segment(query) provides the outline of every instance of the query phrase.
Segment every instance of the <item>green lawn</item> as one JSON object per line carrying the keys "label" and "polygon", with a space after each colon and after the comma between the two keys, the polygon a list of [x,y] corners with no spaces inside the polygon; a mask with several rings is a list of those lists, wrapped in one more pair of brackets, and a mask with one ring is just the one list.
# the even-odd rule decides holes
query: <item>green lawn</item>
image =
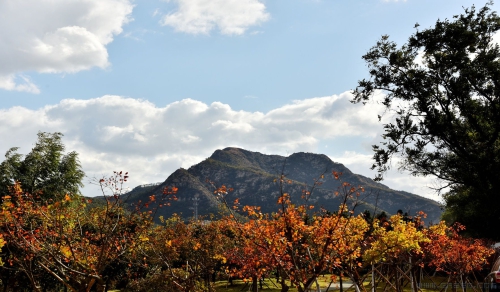
{"label": "green lawn", "polygon": [[[229,292],[237,292],[250,291],[250,287],[251,283],[246,283],[242,280],[234,280],[231,287],[227,281],[218,281],[216,284],[216,291]],[[263,289],[259,289],[259,291],[277,292],[281,292],[281,286],[275,282],[275,279],[266,279],[263,285]],[[329,276],[323,276],[318,279],[319,284],[322,289],[326,289],[330,283]],[[338,283],[333,283],[330,287],[330,291],[339,291]],[[369,282],[365,282],[365,287],[367,291],[371,291],[371,287]],[[354,288],[348,289],[344,288],[344,292],[351,292],[356,290]],[[421,291],[426,292],[436,291],[438,290],[426,289],[421,289]],[[379,285],[376,291],[383,291],[383,285]],[[290,288],[289,292],[297,292],[297,288]],[[403,290],[406,291],[411,291],[410,287],[408,287]],[[445,279],[434,279],[440,282]],[[316,288],[315,283],[312,288]],[[348,281],[346,278],[344,281]]]}
{"label": "green lawn", "polygon": [[[230,292],[249,291],[251,283],[246,283],[242,280],[233,280],[233,286],[230,286],[227,281],[220,281],[216,283],[216,287],[217,291]],[[275,279],[265,279],[263,283],[263,288],[258,290],[261,291],[277,292],[281,291],[281,287],[279,283],[276,283]],[[329,276],[323,276],[317,279],[322,289],[326,289],[330,284],[330,280]],[[290,288],[289,292],[295,292],[298,290],[295,288]],[[329,289],[337,287],[333,282]],[[354,289],[343,289],[347,292],[350,291],[354,291]],[[317,288],[315,284],[313,284],[313,288]]]}

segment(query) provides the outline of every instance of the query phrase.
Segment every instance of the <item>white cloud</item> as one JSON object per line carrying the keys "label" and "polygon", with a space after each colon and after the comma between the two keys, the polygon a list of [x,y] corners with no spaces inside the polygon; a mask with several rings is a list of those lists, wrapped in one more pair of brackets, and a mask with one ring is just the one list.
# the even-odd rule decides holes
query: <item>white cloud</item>
{"label": "white cloud", "polygon": [[[106,68],[109,64],[106,46],[112,41],[114,36],[122,32],[123,25],[129,21],[133,6],[130,0],[8,0],[0,2],[0,57],[0,88],[7,90],[14,90],[38,93],[39,89],[21,72],[33,71],[44,73],[72,73],[96,67]],[[21,84],[15,81],[21,79]]]}
{"label": "white cloud", "polygon": [[179,8],[175,12],[165,15],[162,19],[160,23],[165,26],[171,26],[177,31],[194,34],[208,34],[217,27],[222,34],[231,35],[242,35],[249,27],[258,25],[268,20],[270,16],[266,11],[265,5],[260,0],[166,0],[169,2],[175,2]]}
{"label": "white cloud", "polygon": [[500,32],[496,32],[492,37],[492,42],[495,44],[500,45]]}
{"label": "white cloud", "polygon": [[[391,169],[385,174],[384,179],[381,183],[387,185],[396,190],[402,190],[432,199],[438,201],[442,201],[442,197],[439,196],[433,188],[437,187],[439,183],[436,179],[429,177],[416,177],[412,176],[407,172],[402,172],[397,170],[397,164],[399,160],[396,157],[393,165],[396,169]],[[352,172],[364,175],[371,178],[375,175],[375,171],[372,171],[371,174],[367,174],[368,170],[373,165],[372,153],[361,153],[354,151],[349,151],[349,150],[339,154],[339,155],[330,157],[333,161],[341,163],[347,166]]]}
{"label": "white cloud", "polygon": [[[107,96],[86,100],[66,99],[57,104],[34,110],[18,107],[0,110],[0,136],[12,138],[0,140],[0,155],[12,146],[21,146],[20,153],[27,153],[35,141],[37,131],[64,132],[64,141],[68,151],[77,150],[84,170],[90,176],[103,176],[115,170],[129,171],[131,175],[130,186],[146,183],[163,181],[177,168],[190,166],[208,157],[217,149],[233,146],[269,154],[288,155],[297,151],[316,152],[328,141],[337,155],[331,155],[334,160],[344,163],[355,172],[372,178],[373,172],[369,171],[371,150],[364,152],[348,152],[353,145],[376,140],[383,129],[376,116],[383,108],[378,104],[354,105],[348,101],[353,97],[349,92],[338,95],[298,100],[266,113],[233,110],[229,105],[218,102],[207,104],[189,98],[160,107],[144,100],[114,96]],[[401,174],[397,176],[390,175],[385,182],[392,187],[408,190],[415,190],[419,183],[413,179],[407,179]]]}
{"label": "white cloud", "polygon": [[18,79],[22,79],[24,82],[22,83],[16,82],[16,77],[13,73],[8,75],[3,75],[5,76],[0,75],[0,88],[8,90],[13,91],[27,92],[36,94],[40,93],[40,91],[38,87],[33,83],[31,81],[29,77],[24,75],[18,75]]}

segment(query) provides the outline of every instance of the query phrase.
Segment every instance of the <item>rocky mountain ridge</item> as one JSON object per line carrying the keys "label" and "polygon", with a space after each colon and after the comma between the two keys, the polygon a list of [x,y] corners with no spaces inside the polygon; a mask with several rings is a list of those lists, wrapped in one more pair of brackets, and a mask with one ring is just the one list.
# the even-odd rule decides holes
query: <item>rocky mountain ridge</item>
{"label": "rocky mountain ridge", "polygon": [[[191,217],[196,213],[202,216],[217,214],[221,211],[220,202],[213,194],[213,186],[206,181],[210,181],[217,186],[224,185],[235,190],[227,195],[227,201],[231,203],[238,198],[241,205],[260,206],[263,212],[269,213],[276,212],[279,207],[276,203],[280,193],[280,185],[274,180],[284,174],[291,183],[283,185],[285,191],[291,195],[293,203],[302,204],[302,190],[310,189],[316,179],[322,183],[315,188],[307,204],[331,211],[336,211],[340,203],[340,197],[335,195],[342,183],[346,182],[356,187],[361,186],[366,190],[360,197],[363,202],[357,208],[358,212],[369,211],[373,214],[383,211],[394,215],[398,210],[402,210],[410,215],[414,215],[419,211],[424,211],[428,216],[426,222],[438,222],[442,212],[439,203],[429,199],[402,191],[393,190],[388,187],[369,178],[353,173],[342,164],[334,162],[325,155],[301,152],[293,154],[287,157],[276,155],[267,155],[238,148],[229,147],[222,150],[216,150],[209,158],[187,169],[179,169],[173,173],[161,184],[144,187],[137,187],[127,194],[130,202],[145,201],[153,194],[160,198],[164,188],[174,186],[178,188],[177,201],[172,201],[170,206],[159,208],[156,214],[167,218],[175,212],[185,218]],[[342,174],[339,180],[333,179],[332,174],[333,170]],[[324,178],[320,179],[323,174]]]}

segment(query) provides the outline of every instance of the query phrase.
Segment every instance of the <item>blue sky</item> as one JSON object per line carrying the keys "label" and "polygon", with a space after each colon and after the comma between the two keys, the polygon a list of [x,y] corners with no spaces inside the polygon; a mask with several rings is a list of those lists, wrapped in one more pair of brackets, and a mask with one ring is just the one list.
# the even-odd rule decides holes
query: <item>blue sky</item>
{"label": "blue sky", "polygon": [[[285,155],[300,151],[326,154],[356,172],[373,178],[374,172],[370,170],[371,145],[380,141],[382,126],[376,119],[381,108],[375,104],[365,106],[349,104],[349,91],[355,88],[358,80],[367,77],[367,69],[361,57],[384,33],[401,45],[415,32],[414,25],[418,22],[421,28],[431,27],[437,19],[449,18],[474,4],[481,8],[487,1],[457,0],[408,0],[404,1],[364,0],[338,1],[326,0],[2,0],[0,4],[0,111],[0,153],[16,145],[26,154],[34,143],[37,131],[62,132],[68,150],[77,150],[84,169],[89,177],[99,177],[118,169],[131,172],[130,186],[163,180],[178,167],[187,167],[204,159],[217,149],[234,146],[265,153]],[[384,183],[391,187],[438,199],[427,187],[436,184],[431,178],[415,179],[404,173],[391,172]],[[94,191],[86,186],[83,193],[91,195]]]}

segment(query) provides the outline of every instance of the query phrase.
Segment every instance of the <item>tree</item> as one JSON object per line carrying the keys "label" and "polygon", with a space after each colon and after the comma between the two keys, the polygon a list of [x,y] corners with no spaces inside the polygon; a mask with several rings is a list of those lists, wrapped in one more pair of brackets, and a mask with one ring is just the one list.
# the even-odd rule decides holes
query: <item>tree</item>
{"label": "tree", "polygon": [[394,119],[384,125],[383,143],[373,146],[374,153],[372,169],[377,168],[379,180],[391,166],[392,157],[401,158],[400,168],[416,176],[433,176],[445,183],[437,190],[450,189],[444,197],[449,217],[466,225],[471,235],[500,239],[500,234],[491,232],[500,222],[500,196],[500,123],[500,48],[492,38],[500,29],[500,16],[490,11],[491,1],[486,6],[478,10],[474,6],[449,20],[438,20],[434,27],[418,31],[412,35],[406,44],[399,48],[386,35],[362,57],[368,65],[371,78],[359,81],[357,88],[353,91],[355,103],[373,100],[382,92],[386,113],[394,113]]}
{"label": "tree", "polygon": [[[447,227],[442,223],[432,226],[426,231],[429,240],[424,246],[424,251],[431,267],[435,267],[437,271],[445,271],[448,275],[448,283],[460,283],[464,284],[471,283],[471,279],[468,277],[471,273],[480,271],[486,267],[488,257],[492,255],[495,251],[483,240],[475,239],[464,237],[458,234],[466,227],[459,224],[455,224],[451,227]],[[452,291],[456,291],[456,286],[452,286]]]}
{"label": "tree", "polygon": [[[74,292],[90,291],[94,287],[99,291],[105,291],[107,284],[107,271],[111,266],[121,262],[131,265],[142,262],[142,251],[148,240],[148,234],[153,223],[150,211],[144,212],[140,208],[130,212],[122,200],[122,185],[127,179],[127,173],[115,172],[114,176],[99,181],[105,198],[101,204],[89,205],[89,200],[82,197],[65,195],[62,199],[40,202],[37,197],[25,192],[18,183],[12,188],[10,194],[5,196],[0,208],[0,234],[7,244],[2,248],[9,251],[4,258],[5,268],[16,269],[24,274],[29,280],[33,291],[42,291],[42,282],[50,278],[58,282],[68,290]],[[175,194],[175,190],[168,189],[165,195]],[[107,188],[112,189],[112,194],[104,193]]]}
{"label": "tree", "polygon": [[[362,283],[356,267],[361,267],[361,247],[368,229],[368,224],[362,215],[354,216],[354,208],[360,203],[360,196],[364,189],[344,182],[334,195],[340,197],[342,202],[335,214],[324,210],[317,212],[313,212],[313,206],[306,204],[314,189],[321,183],[317,179],[310,190],[305,189],[302,193],[304,204],[293,204],[289,193],[284,192],[284,185],[293,183],[282,174],[278,179],[280,187],[280,195],[277,202],[279,207],[278,211],[270,216],[262,213],[259,207],[245,206],[242,210],[248,213],[249,220],[241,223],[232,216],[227,220],[228,224],[233,223],[232,227],[236,232],[239,244],[228,250],[226,257],[229,262],[238,266],[231,272],[241,277],[252,278],[252,291],[258,291],[257,280],[262,277],[268,275],[271,270],[277,270],[281,279],[281,291],[288,291],[289,288],[285,280],[289,280],[296,287],[299,292],[308,291],[312,288],[321,274],[325,272],[332,273],[339,270],[348,275],[353,281],[358,292]],[[222,187],[213,192],[224,201],[224,205],[228,206],[224,198],[227,193],[226,188]],[[340,173],[332,172],[333,177],[338,180]],[[322,173],[321,178],[326,177]]]}
{"label": "tree", "polygon": [[44,200],[53,199],[61,199],[67,194],[72,195],[79,194],[79,188],[83,186],[82,181],[84,174],[78,159],[78,154],[75,152],[64,154],[65,147],[61,140],[63,135],[57,132],[53,133],[38,132],[38,140],[31,152],[24,156],[16,152],[20,148],[14,147],[8,150],[5,156],[6,158],[0,165],[0,200],[10,192],[10,188],[18,181],[24,191],[33,195],[40,195]]}
{"label": "tree", "polygon": [[132,281],[129,285],[129,290],[135,291],[214,291],[212,283],[217,271],[227,262],[223,254],[231,245],[231,241],[225,234],[227,227],[224,221],[194,221],[187,223],[183,222],[177,214],[166,220],[161,220],[163,224],[152,228],[144,245],[143,253],[146,258],[149,268],[147,277]]}
{"label": "tree", "polygon": [[[385,282],[391,286],[393,291],[403,291],[404,283],[405,278],[411,285],[412,291],[417,291],[414,269],[421,264],[420,259],[423,252],[421,245],[429,241],[424,232],[420,230],[423,225],[423,223],[418,216],[415,221],[407,220],[402,216],[398,214],[391,217],[389,221],[380,221],[377,219],[373,224],[373,229],[370,247],[365,252],[363,256],[365,263],[372,263],[372,271],[375,271],[374,267],[375,263],[384,268],[384,274],[382,278]],[[377,274],[382,275],[378,268]],[[374,278],[371,285],[375,285]]]}

